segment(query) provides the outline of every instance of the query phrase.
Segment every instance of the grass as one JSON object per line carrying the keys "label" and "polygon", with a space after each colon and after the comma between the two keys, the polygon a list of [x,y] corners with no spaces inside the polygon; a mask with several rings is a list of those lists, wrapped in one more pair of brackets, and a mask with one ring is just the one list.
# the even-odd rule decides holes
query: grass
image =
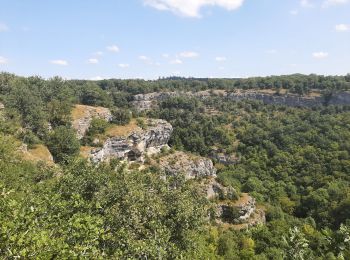
{"label": "grass", "polygon": [[71,114],[73,121],[75,121],[85,117],[88,116],[90,111],[92,112],[92,111],[96,113],[103,113],[108,108],[100,107],[96,107],[84,105],[75,105],[71,113]]}
{"label": "grass", "polygon": [[105,136],[110,137],[120,136],[125,137],[136,131],[141,131],[141,128],[137,125],[137,121],[136,119],[132,119],[129,124],[121,126],[122,125],[117,125],[113,124],[109,127],[106,129]]}
{"label": "grass", "polygon": [[86,159],[90,158],[90,154],[93,149],[96,149],[96,147],[84,146],[83,145],[80,149],[80,156]]}
{"label": "grass", "polygon": [[34,161],[42,161],[50,163],[53,163],[52,156],[50,152],[46,146],[44,145],[38,144],[40,145],[36,145],[33,149],[29,149],[26,153],[25,151],[23,156],[25,160]]}

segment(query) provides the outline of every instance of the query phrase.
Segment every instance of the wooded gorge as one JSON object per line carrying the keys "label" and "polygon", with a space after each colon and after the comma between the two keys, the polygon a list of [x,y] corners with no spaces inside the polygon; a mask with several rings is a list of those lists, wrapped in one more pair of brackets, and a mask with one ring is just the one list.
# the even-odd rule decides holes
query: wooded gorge
{"label": "wooded gorge", "polygon": [[[299,75],[238,79],[204,79],[166,78],[153,81],[137,80],[106,80],[96,81],[64,80],[58,77],[46,80],[39,77],[26,78],[6,73],[0,73],[0,132],[0,258],[49,259],[68,259],[73,258],[106,259],[350,259],[350,105],[325,105],[310,107],[294,107],[278,104],[265,104],[258,100],[232,100],[214,94],[204,98],[180,95],[163,99],[149,109],[140,111],[133,105],[134,95],[157,92],[189,92],[225,90],[231,93],[242,90],[259,91],[264,90],[274,97],[290,94],[311,98],[315,96],[328,97],[336,94],[350,91],[350,76]],[[196,179],[187,179],[180,174],[164,177],[156,162],[177,151],[212,159],[219,184],[235,191],[221,201],[234,200],[241,194],[249,194],[256,199],[257,206],[266,216],[266,222],[239,230],[232,225],[217,222],[212,216],[212,205],[218,202],[202,195],[200,184]],[[142,162],[126,162],[117,158],[96,163],[81,155],[83,148],[102,149],[104,140],[113,132],[147,130],[147,123],[156,119],[166,120],[172,127],[168,150],[162,149],[158,155],[145,155]],[[85,106],[109,108],[111,122],[93,117],[83,138],[79,139],[73,124],[72,112],[78,103]],[[138,151],[133,151],[136,158]]]}

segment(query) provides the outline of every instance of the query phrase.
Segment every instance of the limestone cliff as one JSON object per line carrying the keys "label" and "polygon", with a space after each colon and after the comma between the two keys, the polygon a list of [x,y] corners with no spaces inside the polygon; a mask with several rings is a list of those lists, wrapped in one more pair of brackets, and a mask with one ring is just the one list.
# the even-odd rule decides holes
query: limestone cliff
{"label": "limestone cliff", "polygon": [[95,107],[83,105],[77,105],[73,108],[72,115],[73,123],[73,127],[77,132],[77,138],[82,139],[89,128],[91,122],[93,118],[98,118],[103,119],[109,122],[110,121],[112,120],[112,116],[110,111],[108,108],[100,107]]}
{"label": "limestone cliff", "polygon": [[138,128],[133,131],[129,134],[125,136],[116,136],[108,138],[104,143],[103,147],[91,150],[89,157],[95,162],[99,162],[109,160],[114,158],[123,160],[143,162],[145,154],[149,155],[160,152],[161,148],[167,145],[173,130],[172,126],[164,120],[151,119],[147,119],[145,123],[146,125],[144,129]]}
{"label": "limestone cliff", "polygon": [[273,91],[255,90],[247,90],[249,91],[237,90],[234,92],[229,92],[222,90],[206,90],[208,91],[192,92],[164,92],[143,94],[135,95],[134,98],[133,104],[135,108],[140,111],[149,110],[153,108],[157,108],[158,103],[171,97],[181,97],[179,96],[194,97],[204,99],[211,97],[221,97],[227,100],[237,101],[246,100],[259,100],[266,104],[270,104],[283,105],[295,107],[310,107],[326,105],[350,105],[350,92],[345,91],[333,94],[329,96],[324,96],[319,93],[315,95],[302,96],[295,94],[277,94]]}

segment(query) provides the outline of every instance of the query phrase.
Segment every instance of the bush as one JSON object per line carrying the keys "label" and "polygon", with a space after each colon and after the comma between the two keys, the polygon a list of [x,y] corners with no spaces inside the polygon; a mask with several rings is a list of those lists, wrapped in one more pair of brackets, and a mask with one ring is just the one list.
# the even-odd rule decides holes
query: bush
{"label": "bush", "polygon": [[95,137],[100,134],[104,134],[106,130],[109,125],[109,123],[102,119],[97,118],[93,118],[91,122],[90,126],[86,134],[83,139],[83,143],[86,144],[90,145],[94,145],[93,142]]}
{"label": "bush", "polygon": [[47,145],[55,161],[55,162],[59,163],[66,162],[68,158],[74,156],[78,155],[80,146],[79,140],[77,139],[76,134],[74,130],[68,127],[64,126],[59,126],[61,127],[56,128],[54,132],[50,135]]}
{"label": "bush", "polygon": [[121,109],[116,109],[112,111],[112,122],[118,125],[124,125],[128,124],[131,120],[132,116],[130,111],[129,110]]}

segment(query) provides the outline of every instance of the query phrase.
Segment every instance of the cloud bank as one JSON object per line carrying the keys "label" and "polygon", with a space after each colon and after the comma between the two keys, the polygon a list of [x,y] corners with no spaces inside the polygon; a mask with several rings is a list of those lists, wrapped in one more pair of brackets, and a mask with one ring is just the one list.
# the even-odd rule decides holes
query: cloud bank
{"label": "cloud bank", "polygon": [[170,11],[177,15],[189,17],[201,17],[200,12],[201,8],[205,6],[216,6],[221,7],[229,11],[237,9],[243,4],[244,0],[144,0],[145,5],[147,5],[162,11]]}

